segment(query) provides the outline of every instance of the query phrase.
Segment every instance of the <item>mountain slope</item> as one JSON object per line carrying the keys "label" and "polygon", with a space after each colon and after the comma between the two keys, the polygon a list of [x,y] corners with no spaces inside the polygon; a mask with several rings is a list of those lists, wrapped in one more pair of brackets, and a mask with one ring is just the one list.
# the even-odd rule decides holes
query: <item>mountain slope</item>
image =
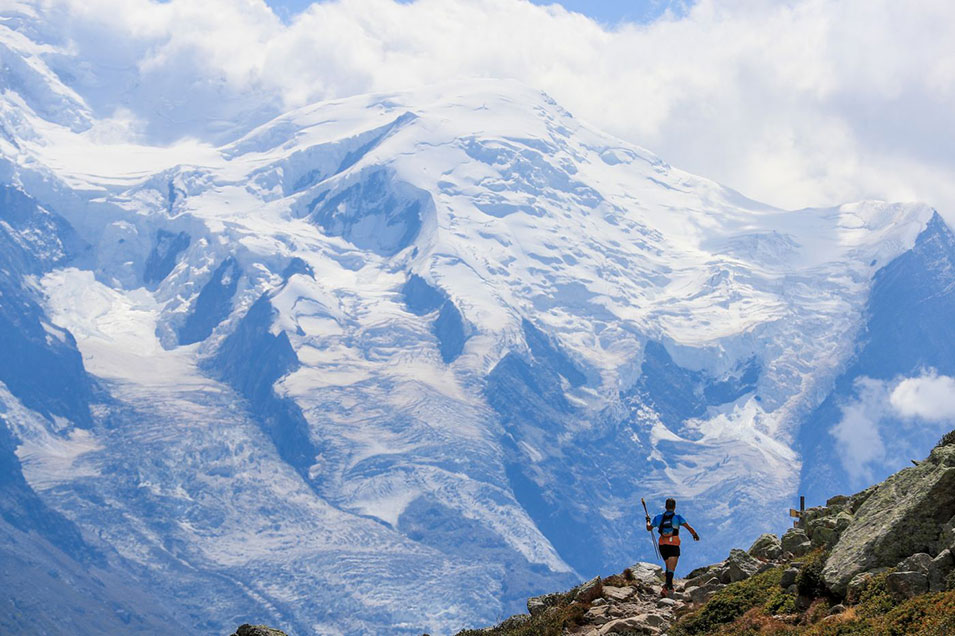
{"label": "mountain slope", "polygon": [[[395,94],[359,96],[291,111],[220,146],[190,141],[159,147],[103,140],[82,83],[70,87],[48,67],[43,49],[0,25],[0,41],[24,61],[4,97],[3,180],[66,219],[80,248],[59,260],[23,266],[43,314],[71,352],[75,377],[56,380],[87,407],[63,413],[49,394],[22,402],[8,424],[25,481],[43,503],[77,527],[85,542],[112,555],[111,567],[141,579],[196,632],[221,631],[242,622],[268,622],[294,631],[326,633],[438,633],[512,614],[528,596],[649,556],[638,498],[679,497],[682,512],[708,539],[688,560],[704,563],[740,540],[722,531],[745,512],[753,537],[786,523],[774,515],[798,494],[802,452],[826,447],[833,427],[812,414],[846,398],[839,391],[894,351],[893,325],[907,322],[901,288],[933,302],[924,330],[942,322],[953,297],[942,249],[948,229],[929,206],[858,202],[832,209],[785,211],[759,204],[579,122],[545,95],[513,82],[472,81]],[[947,370],[927,347],[893,373],[911,373],[922,365]],[[0,378],[14,396],[16,379]]]}

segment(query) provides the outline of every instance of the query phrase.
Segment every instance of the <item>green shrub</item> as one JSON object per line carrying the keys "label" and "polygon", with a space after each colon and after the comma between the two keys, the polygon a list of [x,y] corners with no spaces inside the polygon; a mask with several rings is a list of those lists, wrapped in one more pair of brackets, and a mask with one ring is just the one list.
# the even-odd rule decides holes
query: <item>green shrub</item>
{"label": "green shrub", "polygon": [[780,592],[779,583],[781,579],[783,568],[779,567],[765,572],[736,583],[732,583],[719,591],[697,611],[681,619],[669,633],[674,636],[705,634],[718,627],[733,622],[754,608],[761,608],[768,604],[783,604],[776,595]]}
{"label": "green shrub", "polygon": [[796,579],[797,588],[800,594],[813,599],[829,595],[822,574],[829,551],[822,549],[817,549],[807,555],[805,560]]}
{"label": "green shrub", "polygon": [[798,636],[800,632],[798,628],[771,615],[762,608],[755,608],[750,610],[730,624],[719,627],[716,632],[720,636],[762,636],[768,634],[775,636]]}
{"label": "green shrub", "polygon": [[519,625],[502,629],[497,627],[488,631],[480,630],[465,630],[458,632],[455,636],[485,636],[489,634],[493,636],[561,636],[567,628],[575,627],[583,622],[583,616],[592,606],[588,603],[572,602],[570,592],[562,595],[557,604],[532,617],[527,621]]}
{"label": "green shrub", "polygon": [[768,600],[764,603],[763,608],[769,615],[786,614],[792,614],[796,612],[795,605],[795,597],[777,586],[770,594]]}
{"label": "green shrub", "polygon": [[874,576],[860,592],[856,610],[859,616],[865,618],[875,617],[884,615],[895,607],[896,603],[887,590],[886,580],[890,572],[886,572]]}
{"label": "green shrub", "polygon": [[847,620],[820,623],[799,634],[801,636],[881,636],[869,622],[863,619],[855,618],[850,618]]}
{"label": "green shrub", "polygon": [[923,595],[910,599],[889,611],[878,623],[881,632],[887,636],[901,636],[909,634],[953,634],[947,629],[955,626],[955,592],[944,592],[935,594]]}

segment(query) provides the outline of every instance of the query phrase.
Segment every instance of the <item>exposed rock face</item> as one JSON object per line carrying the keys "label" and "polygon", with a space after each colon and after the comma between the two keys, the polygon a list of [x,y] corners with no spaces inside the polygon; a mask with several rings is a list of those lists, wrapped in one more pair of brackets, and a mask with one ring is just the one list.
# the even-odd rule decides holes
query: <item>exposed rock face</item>
{"label": "exposed rock face", "polygon": [[787,589],[796,583],[797,577],[799,573],[799,568],[789,568],[783,572],[780,583],[780,587]]}
{"label": "exposed rock face", "polygon": [[798,557],[808,553],[811,549],[811,542],[806,532],[798,528],[791,528],[783,536],[781,542],[782,548],[785,552],[789,552]]}
{"label": "exposed rock face", "polygon": [[896,568],[898,572],[907,572],[909,571],[927,574],[933,560],[932,556],[926,553],[917,553],[906,558],[901,561]]}
{"label": "exposed rock face", "polygon": [[[532,598],[527,602],[530,613],[512,616],[493,628],[466,631],[461,634],[472,634],[490,631],[506,634],[515,629],[521,633],[533,633],[535,620],[539,624],[546,623],[556,613],[567,611],[568,606],[576,606],[576,612],[581,612],[583,620],[576,625],[571,633],[577,636],[602,636],[643,634],[650,635],[661,635],[676,619],[677,614],[687,606],[688,597],[683,591],[684,585],[682,581],[677,582],[675,591],[667,598],[661,598],[663,578],[661,567],[648,563],[638,563],[619,574],[606,578],[596,577],[568,591]],[[717,582],[716,589],[724,587]]]}
{"label": "exposed rock face", "polygon": [[530,614],[533,616],[541,613],[548,608],[556,605],[561,601],[562,595],[557,593],[549,594],[530,598],[527,603],[527,608]]}
{"label": "exposed rock face", "polygon": [[732,549],[726,563],[727,567],[721,577],[721,582],[728,583],[740,581],[750,577],[757,573],[762,565],[761,562],[742,550],[736,549]]}
{"label": "exposed rock face", "polygon": [[603,589],[601,578],[598,576],[580,585],[573,600],[583,603],[588,603],[601,596]]}
{"label": "exposed rock face", "polygon": [[748,551],[749,554],[754,557],[767,560],[776,560],[781,556],[783,549],[780,539],[775,534],[763,534],[755,541]]}
{"label": "exposed rock face", "polygon": [[939,592],[944,590],[947,582],[947,578],[955,569],[955,556],[950,549],[944,549],[929,565],[927,571],[930,592]]}
{"label": "exposed rock face", "polygon": [[[942,446],[934,449],[927,460],[890,477],[873,491],[859,508],[852,523],[848,525],[835,545],[824,568],[823,577],[828,587],[837,594],[844,596],[849,582],[859,573],[876,568],[894,566],[907,557],[923,552],[930,555],[939,553],[940,530],[955,514],[955,446]],[[915,584],[914,577],[906,577],[905,584],[909,589]]]}
{"label": "exposed rock face", "polygon": [[[955,529],[955,445],[937,447],[925,461],[855,495],[830,497],[827,505],[806,509],[800,528],[789,529],[781,539],[771,534],[761,535],[747,551],[732,549],[726,560],[690,571],[685,579],[675,581],[675,591],[662,599],[663,569],[651,563],[637,563],[620,574],[602,579],[598,576],[564,593],[537,597],[527,603],[532,614],[514,616],[495,628],[462,632],[460,636],[472,636],[490,631],[501,635],[534,633],[561,620],[565,636],[628,636],[636,634],[668,635],[681,617],[710,602],[709,610],[718,614],[733,604],[734,593],[721,593],[726,587],[772,569],[778,569],[778,584],[796,613],[772,617],[794,625],[799,613],[834,602],[820,622],[839,622],[838,616],[860,602],[877,575],[885,575],[885,586],[897,603],[928,593],[946,590],[955,582],[955,550],[950,546]],[[820,569],[825,552],[798,559],[814,546],[834,546],[821,571],[826,588],[820,582]]]}
{"label": "exposed rock face", "polygon": [[943,525],[942,530],[939,537],[938,546],[940,550],[949,549],[955,552],[955,515],[947,523]]}
{"label": "exposed rock face", "polygon": [[254,626],[249,624],[242,624],[232,636],[287,636],[285,632],[262,625],[258,625]]}
{"label": "exposed rock face", "polygon": [[928,591],[928,580],[926,574],[919,572],[895,572],[888,575],[886,579],[886,585],[889,592],[896,601],[901,601],[924,593]]}
{"label": "exposed rock face", "polygon": [[629,567],[631,575],[633,579],[647,585],[653,585],[658,584],[664,581],[664,573],[662,568],[658,565],[645,562],[639,562]]}
{"label": "exposed rock face", "polygon": [[725,585],[717,581],[713,581],[702,585],[703,586],[688,588],[687,592],[692,602],[697,603],[702,603],[706,601],[714,594],[725,587]]}

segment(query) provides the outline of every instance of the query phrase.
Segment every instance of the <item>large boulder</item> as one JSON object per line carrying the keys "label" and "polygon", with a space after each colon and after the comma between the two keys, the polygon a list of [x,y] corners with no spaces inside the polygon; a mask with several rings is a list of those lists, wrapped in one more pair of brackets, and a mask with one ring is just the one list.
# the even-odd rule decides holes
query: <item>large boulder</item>
{"label": "large boulder", "polygon": [[608,622],[599,629],[598,634],[602,636],[616,633],[620,634],[653,636],[660,633],[660,630],[647,624],[645,615],[621,618]]}
{"label": "large boulder", "polygon": [[517,629],[531,620],[531,614],[517,614],[505,619],[497,628],[501,630]]}
{"label": "large boulder", "polygon": [[285,632],[277,629],[270,628],[264,625],[259,625],[243,624],[237,628],[236,632],[231,636],[286,636]]}
{"label": "large boulder", "polygon": [[924,552],[911,555],[904,559],[897,565],[895,569],[900,572],[905,572],[909,571],[922,573],[927,575],[929,569],[933,561],[932,556]]}
{"label": "large boulder", "polygon": [[939,592],[945,590],[947,582],[947,578],[955,568],[955,557],[950,549],[945,549],[929,564],[927,572],[930,592]]}
{"label": "large boulder", "polygon": [[707,601],[714,594],[725,587],[725,586],[717,581],[711,581],[701,586],[695,587],[688,587],[685,591],[693,603],[701,604]]}
{"label": "large boulder", "polygon": [[811,544],[813,548],[823,547],[827,548],[830,547],[836,543],[839,537],[837,532],[834,527],[829,527],[825,525],[822,525],[815,528],[815,530],[811,532],[812,539]]}
{"label": "large boulder", "polygon": [[576,590],[574,600],[583,603],[588,603],[601,596],[603,588],[601,578],[598,576],[581,584]]}
{"label": "large boulder", "polygon": [[550,594],[529,598],[527,602],[527,608],[529,613],[534,616],[543,612],[550,607],[558,605],[563,599],[563,595],[558,593]]}
{"label": "large boulder", "polygon": [[776,560],[781,556],[783,549],[779,538],[774,534],[761,534],[752,545],[747,552],[754,557],[772,561]]}
{"label": "large boulder", "polygon": [[744,551],[739,549],[732,549],[726,563],[724,573],[721,577],[721,582],[730,583],[740,581],[755,575],[763,564],[761,562]]}
{"label": "large boulder", "polygon": [[786,589],[795,584],[800,571],[799,568],[791,567],[783,571],[780,582],[780,588]]}
{"label": "large boulder", "polygon": [[921,552],[932,552],[938,543],[940,527],[955,515],[955,446],[943,446],[934,449],[927,460],[893,475],[875,489],[858,510],[852,523],[846,528],[833,548],[824,568],[823,577],[830,590],[841,596],[845,595],[849,581],[859,573],[880,567],[893,566],[906,557]]}
{"label": "large boulder", "polygon": [[791,528],[782,536],[781,543],[782,548],[785,552],[789,552],[798,557],[807,554],[811,549],[811,542],[805,531],[799,528]]}
{"label": "large boulder", "polygon": [[886,586],[888,591],[896,602],[902,601],[927,592],[929,588],[927,575],[920,572],[893,572],[886,577]]}
{"label": "large boulder", "polygon": [[692,570],[686,575],[686,579],[694,579],[699,577],[705,574],[715,571],[722,567],[725,564],[721,562],[720,563],[707,565],[696,568]]}
{"label": "large boulder", "polygon": [[937,547],[939,552],[945,549],[949,549],[955,552],[955,515],[950,520],[943,525],[939,537],[937,544]]}
{"label": "large boulder", "polygon": [[634,580],[647,585],[656,585],[662,583],[665,579],[663,568],[655,564],[644,562],[638,562],[630,567],[629,570],[633,579]]}
{"label": "large boulder", "polygon": [[850,499],[848,496],[842,495],[837,495],[830,498],[826,501],[826,508],[838,507],[842,507],[847,505]]}

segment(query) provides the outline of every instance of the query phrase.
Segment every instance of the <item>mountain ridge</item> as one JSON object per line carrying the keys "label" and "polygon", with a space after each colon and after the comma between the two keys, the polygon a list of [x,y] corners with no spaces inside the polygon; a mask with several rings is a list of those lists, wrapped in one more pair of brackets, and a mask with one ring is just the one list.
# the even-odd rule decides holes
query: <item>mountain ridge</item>
{"label": "mountain ridge", "polygon": [[[82,96],[46,67],[42,50],[20,40],[33,66],[11,68],[11,90],[2,95],[1,175],[5,183],[62,217],[84,245],[69,261],[16,267],[50,323],[74,340],[86,380],[103,389],[90,397],[91,421],[27,415],[13,424],[23,476],[42,501],[74,524],[115,566],[151,581],[169,607],[184,607],[195,630],[223,629],[251,603],[282,626],[304,631],[353,633],[390,627],[412,634],[428,614],[435,632],[511,611],[525,596],[601,572],[625,554],[645,557],[637,498],[676,494],[698,527],[723,530],[741,508],[767,511],[754,534],[779,528],[771,512],[790,502],[799,489],[800,451],[831,437],[827,428],[808,441],[797,439],[813,409],[824,403],[868,328],[866,306],[883,270],[919,246],[919,237],[942,221],[928,205],[863,202],[829,209],[781,211],[674,168],[650,153],[579,122],[546,95],[513,82],[475,81],[325,102],[279,116],[218,147],[192,139],[160,148],[104,136]],[[43,110],[44,94],[66,95],[76,112],[94,118],[88,129]],[[947,269],[922,278],[926,293],[951,298]],[[19,98],[25,75],[52,81],[50,89]],[[469,573],[467,588],[443,590],[448,572]],[[29,402],[16,393],[2,399],[13,414]],[[903,266],[902,285],[923,273]],[[430,589],[410,604],[405,589]],[[884,471],[908,458],[888,456]]]}
{"label": "mountain ridge", "polygon": [[488,634],[500,636],[537,636],[630,634],[688,636],[694,634],[815,634],[876,633],[938,635],[947,634],[955,624],[955,491],[955,434],[953,430],[934,448],[927,459],[853,495],[834,495],[824,505],[803,510],[793,526],[781,538],[769,533],[760,536],[747,551],[733,548],[722,562],[697,568],[675,582],[675,590],[662,596],[663,572],[659,565],[638,563],[611,577],[597,577],[563,593],[552,593],[527,600],[527,613],[513,615],[494,627],[461,630],[457,636]]}

